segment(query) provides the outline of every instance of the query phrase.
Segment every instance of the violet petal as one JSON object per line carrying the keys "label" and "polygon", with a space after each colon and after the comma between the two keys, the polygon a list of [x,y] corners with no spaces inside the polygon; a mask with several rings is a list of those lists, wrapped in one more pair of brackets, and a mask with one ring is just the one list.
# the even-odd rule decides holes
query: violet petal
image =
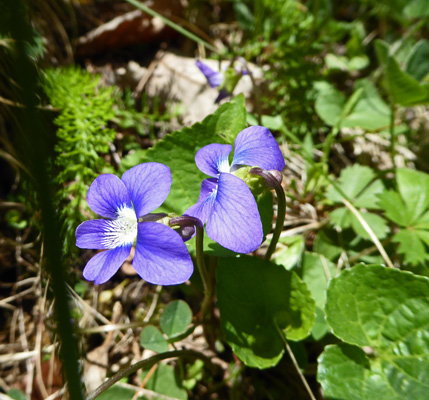
{"label": "violet petal", "polygon": [[95,284],[102,284],[109,280],[118,270],[128,257],[130,253],[132,245],[131,244],[126,246],[122,246],[96,254],[86,265],[83,271],[84,278],[90,281],[94,281]]}
{"label": "violet petal", "polygon": [[232,150],[232,146],[227,144],[209,144],[198,151],[195,157],[195,161],[198,168],[203,172],[208,175],[216,178],[220,172],[229,172],[230,168],[228,158],[229,155]]}
{"label": "violet petal", "polygon": [[236,137],[234,155],[232,166],[236,166],[243,165],[259,167],[268,170],[274,169],[280,171],[284,168],[285,164],[283,156],[276,140],[267,128],[260,126],[252,126],[241,131]]}
{"label": "violet petal", "polygon": [[171,228],[160,223],[152,222],[143,222],[138,224],[138,232],[136,248],[133,263],[133,267],[144,280],[153,284],[166,285],[180,284],[189,279],[193,271],[193,264],[186,246],[179,234]]}
{"label": "violet petal", "polygon": [[135,211],[138,218],[158,208],[166,199],[170,190],[171,184],[171,173],[168,166],[154,162],[150,162],[137,165],[124,173],[122,179],[128,191],[134,206]]}
{"label": "violet petal", "polygon": [[262,242],[263,236],[262,224],[256,202],[250,190],[244,181],[234,175],[226,173],[221,173],[219,179],[218,187],[216,197],[206,225],[206,231],[209,237],[220,244],[224,247],[238,253],[248,253],[257,249]]}
{"label": "violet petal", "polygon": [[197,218],[204,224],[207,220],[212,210],[214,203],[216,192],[218,180],[214,178],[210,178],[202,181],[200,194],[198,202],[194,205],[187,209],[184,213],[184,215],[188,215]]}
{"label": "violet petal", "polygon": [[214,70],[205,64],[198,60],[197,59],[196,64],[196,65],[204,75],[209,83],[210,87],[214,88],[220,86],[222,83],[224,78],[222,73],[214,71]]}
{"label": "violet petal", "polygon": [[116,218],[118,210],[124,207],[132,208],[130,197],[124,183],[116,176],[112,174],[104,174],[97,177],[90,186],[87,196],[87,201],[90,208],[96,213],[104,217],[111,218]]}

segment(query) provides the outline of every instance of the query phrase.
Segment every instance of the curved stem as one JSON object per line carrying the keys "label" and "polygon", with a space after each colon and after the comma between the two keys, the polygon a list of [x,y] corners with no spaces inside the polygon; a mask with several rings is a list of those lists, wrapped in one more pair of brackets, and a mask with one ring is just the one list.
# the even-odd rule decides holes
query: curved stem
{"label": "curved stem", "polygon": [[194,226],[196,229],[196,263],[203,283],[204,291],[204,297],[201,309],[201,317],[203,321],[210,303],[213,292],[213,285],[208,273],[204,258],[204,230],[203,225],[199,219],[189,216],[184,216],[174,218],[170,219],[170,226],[178,225],[185,226]]}
{"label": "curved stem", "polygon": [[275,321],[274,322],[274,323],[281,338],[296,370],[311,400],[316,400],[316,399],[307,381],[300,368],[292,350],[289,345],[284,333]]}
{"label": "curved stem", "polygon": [[171,358],[186,357],[196,358],[201,359],[204,363],[210,367],[213,367],[210,359],[201,353],[191,350],[177,350],[159,354],[140,361],[124,369],[119,371],[96,389],[86,397],[86,400],[93,400],[121,379],[130,375],[142,368],[150,367],[159,362],[163,360]]}
{"label": "curved stem", "polygon": [[259,168],[252,168],[249,173],[263,177],[268,187],[273,188],[276,192],[278,206],[277,213],[276,225],[274,230],[272,239],[265,255],[265,259],[269,260],[274,252],[284,226],[285,217],[286,213],[286,199],[284,191],[280,181],[270,172]]}

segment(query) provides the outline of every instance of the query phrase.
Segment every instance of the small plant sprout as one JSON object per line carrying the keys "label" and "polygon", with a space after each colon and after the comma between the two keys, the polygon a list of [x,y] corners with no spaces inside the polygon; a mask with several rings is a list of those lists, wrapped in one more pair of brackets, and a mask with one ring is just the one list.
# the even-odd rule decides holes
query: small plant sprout
{"label": "small plant sprout", "polygon": [[247,166],[256,166],[264,169],[281,171],[284,167],[285,163],[278,144],[268,129],[261,126],[254,126],[243,130],[237,136],[235,142],[235,152],[231,166],[228,157],[232,150],[232,145],[211,144],[204,147],[197,152],[195,159],[198,169],[213,178],[205,179],[202,183],[198,202],[183,213],[200,219],[203,223],[207,222],[206,231],[209,237],[226,248],[239,253],[248,253],[257,249],[261,244],[263,237],[262,225],[256,202],[250,189],[242,179],[235,175],[241,168]]}
{"label": "small plant sprout", "polygon": [[[95,179],[88,191],[87,199],[89,207],[96,213],[106,218],[87,221],[83,222],[76,230],[76,245],[81,248],[106,250],[95,255],[86,265],[83,272],[84,278],[99,284],[104,283],[114,275],[128,257],[135,242],[135,253],[132,265],[141,278],[153,284],[166,285],[180,284],[188,280],[193,271],[193,264],[185,244],[179,234],[169,227],[157,222],[145,221],[143,217],[160,206],[166,198],[170,190],[171,182],[171,176],[170,169],[165,165],[153,162],[138,165],[125,172],[121,179],[111,174],[104,174]],[[139,223],[139,217],[144,221]]]}

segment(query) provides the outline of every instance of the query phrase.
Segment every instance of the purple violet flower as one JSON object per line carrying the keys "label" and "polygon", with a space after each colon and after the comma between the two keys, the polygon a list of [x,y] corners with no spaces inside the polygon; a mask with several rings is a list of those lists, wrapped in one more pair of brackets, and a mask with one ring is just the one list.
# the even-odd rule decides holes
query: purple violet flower
{"label": "purple violet flower", "polygon": [[134,258],[132,264],[137,273],[145,280],[153,284],[166,285],[180,284],[188,280],[193,271],[193,264],[185,244],[180,236],[172,228],[157,222],[139,222],[138,219],[159,207],[165,200],[169,192],[171,184],[171,176],[170,169],[162,164],[152,162],[138,165],[125,172],[121,179],[112,174],[103,174],[96,178],[89,188],[87,198],[89,207],[96,213],[106,218],[86,221],[79,225],[76,231],[76,246],[80,248],[107,250],[97,254],[88,262],[83,271],[84,278],[97,284],[104,283],[114,275],[130,254],[132,246],[136,242]]}
{"label": "purple violet flower", "polygon": [[197,203],[183,213],[200,219],[203,223],[207,222],[206,231],[209,237],[223,246],[238,253],[248,253],[257,249],[261,244],[263,237],[262,225],[256,202],[250,190],[244,181],[232,173],[242,166],[259,167],[268,170],[274,169],[280,171],[284,168],[285,164],[281,151],[275,139],[267,128],[260,126],[252,126],[240,132],[237,136],[235,142],[235,151],[231,166],[228,159],[232,145],[210,144],[200,149],[195,156],[197,167],[203,172],[212,177],[202,181],[200,196]]}
{"label": "purple violet flower", "polygon": [[214,88],[219,86],[223,83],[224,77],[222,73],[221,72],[217,72],[215,71],[205,64],[198,60],[197,59],[196,64],[196,65],[204,75],[206,78],[211,88]]}

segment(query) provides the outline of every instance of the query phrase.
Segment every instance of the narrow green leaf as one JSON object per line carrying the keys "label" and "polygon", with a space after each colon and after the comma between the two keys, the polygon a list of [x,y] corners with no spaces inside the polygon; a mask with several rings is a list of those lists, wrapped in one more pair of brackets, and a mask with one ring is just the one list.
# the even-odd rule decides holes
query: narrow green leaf
{"label": "narrow green leaf", "polygon": [[184,332],[192,321],[192,311],[188,305],[188,304],[181,300],[175,300],[167,305],[163,312],[161,316],[160,324],[163,331],[169,338],[176,336]]}
{"label": "narrow green leaf", "polygon": [[158,328],[152,325],[148,325],[142,329],[140,339],[141,345],[145,348],[160,353],[166,352],[170,349],[167,341],[162,334]]}

